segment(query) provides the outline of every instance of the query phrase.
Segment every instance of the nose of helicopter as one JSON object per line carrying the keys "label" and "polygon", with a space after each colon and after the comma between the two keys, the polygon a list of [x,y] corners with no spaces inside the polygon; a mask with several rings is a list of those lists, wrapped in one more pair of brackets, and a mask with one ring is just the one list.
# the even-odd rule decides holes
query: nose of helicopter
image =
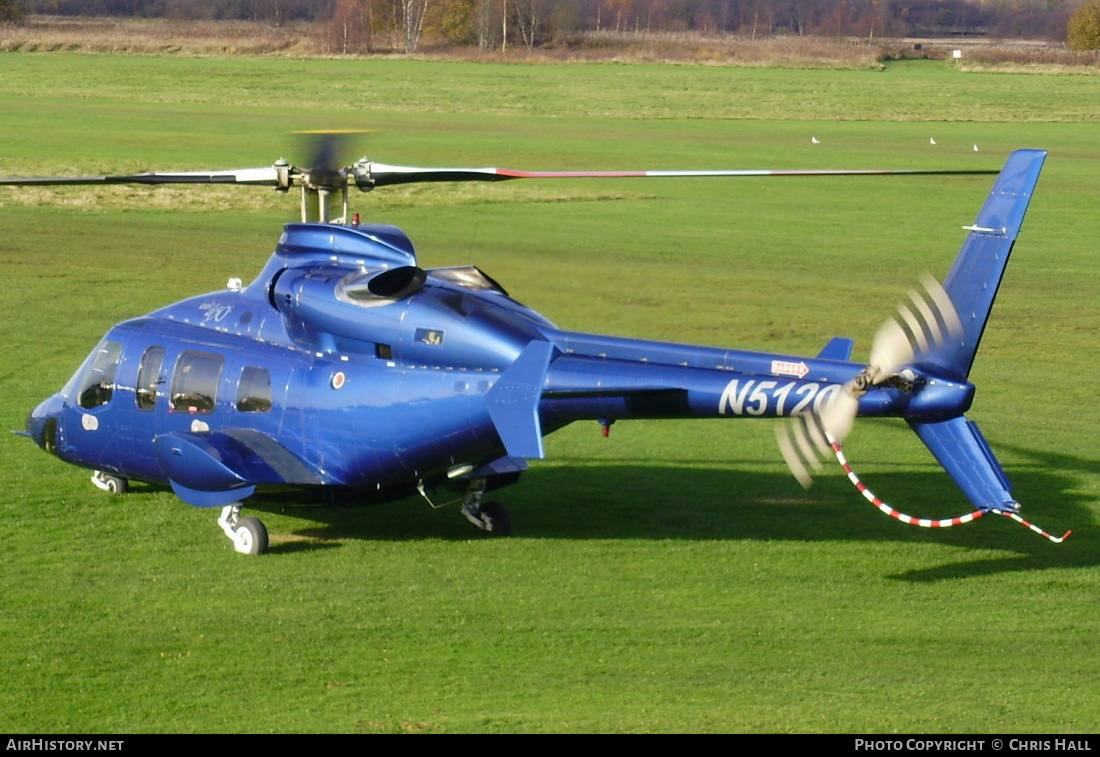
{"label": "nose of helicopter", "polygon": [[56,396],[45,400],[26,416],[25,429],[28,434],[40,448],[49,452],[53,451],[55,444],[53,437],[56,432],[57,416],[60,409],[60,403]]}

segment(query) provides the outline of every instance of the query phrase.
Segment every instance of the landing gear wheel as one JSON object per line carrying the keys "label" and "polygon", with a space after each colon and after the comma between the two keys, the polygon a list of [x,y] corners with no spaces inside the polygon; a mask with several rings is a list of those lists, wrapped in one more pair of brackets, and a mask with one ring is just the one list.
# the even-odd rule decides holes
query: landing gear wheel
{"label": "landing gear wheel", "polygon": [[495,536],[509,536],[511,532],[510,516],[507,509],[501,504],[495,501],[490,501],[481,505],[481,512],[488,525],[486,531]]}
{"label": "landing gear wheel", "polygon": [[244,554],[260,555],[267,551],[269,544],[268,534],[265,525],[255,517],[239,517],[240,503],[224,506],[217,522],[227,537],[232,541],[235,551]]}
{"label": "landing gear wheel", "polygon": [[127,478],[119,477],[99,471],[95,471],[91,479],[92,483],[97,487],[114,495],[118,495],[125,494],[128,490],[129,486]]}
{"label": "landing gear wheel", "polygon": [[236,551],[243,554],[260,555],[267,551],[269,544],[268,534],[265,526],[259,519],[252,517],[243,517],[238,519],[234,535],[234,546]]}
{"label": "landing gear wheel", "polygon": [[482,498],[485,491],[486,478],[477,478],[471,480],[464,496],[461,511],[464,516],[479,529],[497,536],[508,536],[511,532],[511,526],[509,514],[505,507],[498,502],[492,501],[482,503]]}

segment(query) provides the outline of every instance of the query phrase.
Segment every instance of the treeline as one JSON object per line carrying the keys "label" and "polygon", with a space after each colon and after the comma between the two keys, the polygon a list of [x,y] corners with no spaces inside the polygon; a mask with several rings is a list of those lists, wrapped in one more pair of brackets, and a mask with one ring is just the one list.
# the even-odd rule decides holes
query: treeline
{"label": "treeline", "polygon": [[130,18],[173,18],[183,20],[246,20],[285,23],[296,21],[324,21],[331,18],[337,0],[16,0],[26,14]]}
{"label": "treeline", "polygon": [[497,49],[509,45],[538,47],[590,32],[649,33],[680,32],[740,34],[746,36],[786,35],[878,38],[883,37],[977,35],[1064,40],[1069,16],[1083,0],[309,0],[12,0],[24,13],[78,16],[150,17],[196,20],[249,20],[273,23],[308,22],[328,25],[330,35],[343,39],[345,48],[387,46],[412,51],[423,42]]}

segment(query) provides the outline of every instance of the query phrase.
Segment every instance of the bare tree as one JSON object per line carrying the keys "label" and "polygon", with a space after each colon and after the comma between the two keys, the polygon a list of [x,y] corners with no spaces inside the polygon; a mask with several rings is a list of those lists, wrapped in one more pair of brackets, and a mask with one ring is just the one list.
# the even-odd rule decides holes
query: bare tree
{"label": "bare tree", "polygon": [[543,28],[545,23],[544,0],[512,0],[512,8],[516,27],[519,32],[523,44],[529,49],[542,42]]}
{"label": "bare tree", "polygon": [[502,25],[501,18],[502,5],[495,0],[476,0],[476,4],[473,10],[474,16],[473,23],[479,49],[484,50],[495,49],[499,41],[498,32]]}
{"label": "bare tree", "polygon": [[364,10],[362,0],[337,0],[329,26],[329,37],[331,48],[339,51],[342,55],[360,51],[367,40],[367,20]]}
{"label": "bare tree", "polygon": [[607,0],[608,9],[615,17],[615,31],[620,32],[630,24],[630,12],[634,4],[634,0]]}
{"label": "bare tree", "polygon": [[404,35],[405,50],[406,54],[414,53],[422,36],[424,23],[428,8],[429,0],[401,0],[402,20]]}

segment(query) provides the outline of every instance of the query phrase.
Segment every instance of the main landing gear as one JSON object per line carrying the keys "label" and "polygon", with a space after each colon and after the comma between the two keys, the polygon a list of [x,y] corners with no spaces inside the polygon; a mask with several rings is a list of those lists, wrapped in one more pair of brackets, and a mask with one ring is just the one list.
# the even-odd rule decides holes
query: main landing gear
{"label": "main landing gear", "polygon": [[218,520],[218,524],[233,543],[235,549],[238,553],[257,555],[265,553],[269,545],[268,534],[265,526],[259,519],[252,517],[239,517],[240,505],[235,504],[224,507]]}
{"label": "main landing gear", "polygon": [[511,532],[510,517],[505,507],[498,502],[494,501],[482,502],[485,490],[486,479],[478,478],[471,481],[464,495],[461,510],[463,515],[478,528],[497,536],[508,536]]}
{"label": "main landing gear", "polygon": [[[485,495],[485,478],[471,478],[462,497],[462,512],[466,519],[482,530],[495,536],[509,536],[512,532],[512,519],[508,517],[508,512],[500,502],[481,502]],[[446,502],[434,502],[422,480],[415,488],[425,500],[434,510],[458,503],[457,499]]]}
{"label": "main landing gear", "polygon": [[[511,532],[510,517],[505,507],[496,501],[482,502],[485,492],[487,478],[475,478],[470,480],[461,502],[461,512],[469,521],[482,530],[495,536],[508,536]],[[434,510],[449,505],[456,504],[459,500],[437,503],[433,501],[425,485],[422,481],[417,487],[420,494]]]}

